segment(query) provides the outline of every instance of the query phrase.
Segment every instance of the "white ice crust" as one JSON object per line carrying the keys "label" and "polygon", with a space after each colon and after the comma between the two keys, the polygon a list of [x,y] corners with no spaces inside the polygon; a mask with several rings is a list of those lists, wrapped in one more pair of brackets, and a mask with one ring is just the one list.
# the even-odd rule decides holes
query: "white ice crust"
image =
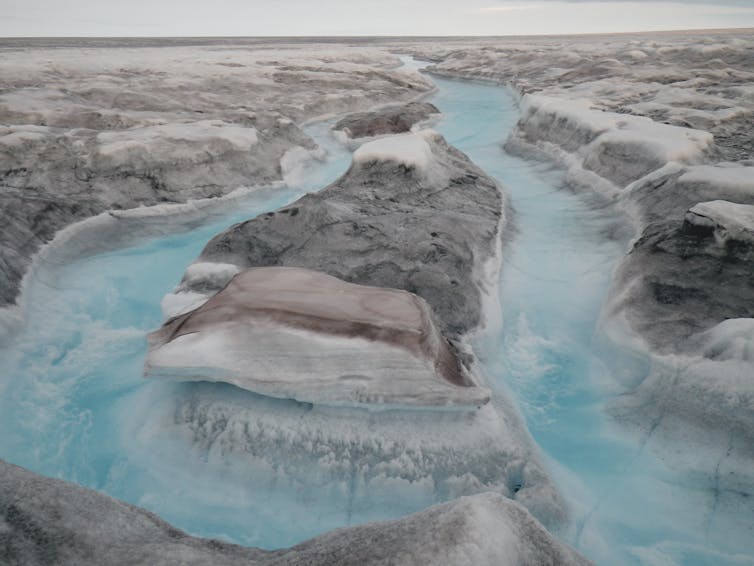
{"label": "white ice crust", "polygon": [[740,241],[747,241],[754,242],[754,205],[747,205],[721,200],[702,202],[697,204],[690,209],[686,216],[686,220],[692,224],[714,228],[716,236],[723,240],[730,238]]}
{"label": "white ice crust", "polygon": [[250,151],[252,147],[258,143],[257,130],[253,128],[226,123],[220,120],[205,120],[191,123],[177,123],[140,127],[124,130],[99,133],[97,138],[100,143],[98,150],[100,154],[109,157],[118,163],[130,164],[134,153],[149,154],[158,156],[167,149],[171,150],[171,156],[176,152],[169,142],[182,142],[186,144],[199,144],[205,149],[214,141],[223,141],[231,148],[238,151]]}
{"label": "white ice crust", "polygon": [[490,394],[486,389],[458,387],[439,380],[431,366],[401,348],[359,338],[339,338],[306,331],[286,328],[273,324],[250,326],[229,323],[211,330],[181,336],[150,354],[148,362],[150,377],[190,381],[224,381],[271,397],[288,398],[303,402],[336,405],[373,405],[377,404],[428,405],[477,405],[485,403]]}
{"label": "white ice crust", "polygon": [[161,310],[164,318],[169,319],[191,311],[197,308],[206,302],[211,297],[208,295],[190,291],[178,291],[166,294],[161,301]]}
{"label": "white ice crust", "polygon": [[240,271],[239,267],[233,264],[226,263],[206,262],[197,262],[188,266],[184,275],[184,281],[189,284],[205,283],[217,288],[222,288]]}
{"label": "white ice crust", "polygon": [[719,360],[737,360],[745,362],[754,363],[754,318],[737,318],[723,321],[703,334],[703,346],[702,350],[705,356]]}
{"label": "white ice crust", "polygon": [[[161,302],[161,308],[164,319],[169,319],[194,310],[206,302],[218,290],[222,289],[240,271],[239,267],[233,264],[212,262],[196,262],[188,266],[181,282],[172,292],[165,295]],[[205,292],[199,292],[195,289],[207,290]]]}
{"label": "white ice crust", "polygon": [[735,189],[744,194],[750,195],[754,197],[754,168],[750,167],[727,164],[727,166],[723,165],[700,165],[688,168],[683,173],[679,179],[680,183],[696,183],[715,184],[730,189]]}
{"label": "white ice crust", "polygon": [[433,160],[431,149],[423,134],[411,132],[377,139],[366,143],[359,147],[353,154],[354,163],[366,163],[376,161],[390,161],[410,167],[414,167],[421,172],[427,172]]}
{"label": "white ice crust", "polygon": [[631,182],[671,162],[695,163],[701,160],[713,142],[713,136],[704,131],[658,123],[646,117],[607,112],[595,109],[591,101],[584,99],[569,99],[540,95],[526,94],[521,101],[523,116],[516,135],[523,133],[527,143],[532,143],[545,153],[569,166],[571,178],[593,186],[595,175],[611,184],[617,189],[621,189]]}

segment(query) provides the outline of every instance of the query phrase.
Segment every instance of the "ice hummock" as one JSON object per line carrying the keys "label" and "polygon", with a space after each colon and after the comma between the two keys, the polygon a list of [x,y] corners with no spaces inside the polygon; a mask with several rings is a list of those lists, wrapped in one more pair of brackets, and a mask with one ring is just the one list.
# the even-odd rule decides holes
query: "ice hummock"
{"label": "ice hummock", "polygon": [[744,242],[754,242],[754,205],[735,203],[724,200],[717,200],[706,202],[700,202],[690,209],[685,218],[686,222],[702,227],[706,227],[715,231],[715,236],[722,241],[729,239]]}
{"label": "ice hummock", "polygon": [[354,162],[362,164],[372,161],[391,161],[409,167],[414,167],[425,174],[433,161],[432,151],[423,134],[411,133],[406,133],[378,139],[365,143],[354,152],[353,158]]}
{"label": "ice hummock", "polygon": [[[334,404],[481,405],[489,401],[489,391],[475,384],[460,363],[448,341],[438,331],[429,305],[418,296],[405,291],[351,284],[320,272],[300,268],[269,267],[248,269],[235,276],[225,288],[195,310],[171,319],[159,330],[150,335],[150,349],[145,367],[147,376],[185,381],[224,381],[256,393],[306,402]],[[199,263],[189,273],[205,271]]]}

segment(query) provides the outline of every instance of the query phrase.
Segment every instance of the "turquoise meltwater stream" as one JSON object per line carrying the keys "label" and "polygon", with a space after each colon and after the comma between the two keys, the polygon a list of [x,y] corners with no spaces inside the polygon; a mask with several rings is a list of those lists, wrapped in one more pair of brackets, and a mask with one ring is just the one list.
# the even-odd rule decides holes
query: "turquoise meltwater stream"
{"label": "turquoise meltwater stream", "polygon": [[516,233],[512,242],[504,247],[500,296],[503,324],[499,330],[491,329],[477,345],[493,387],[512,394],[525,418],[530,431],[544,453],[548,467],[570,507],[572,526],[562,537],[598,564],[676,564],[683,565],[754,564],[751,517],[717,506],[712,482],[690,480],[644,452],[640,441],[628,436],[605,416],[605,399],[616,392],[610,373],[621,368],[607,367],[593,343],[600,309],[608,289],[612,269],[624,252],[627,243],[610,237],[624,220],[616,211],[586,201],[584,197],[563,189],[562,173],[532,161],[509,155],[500,147],[520,116],[511,92],[496,86],[435,79],[439,90],[432,101],[444,112],[444,120],[435,128],[503,186],[515,210]]}
{"label": "turquoise meltwater stream", "polygon": [[[561,175],[543,164],[508,155],[501,146],[520,115],[514,98],[505,88],[436,78],[438,90],[430,99],[444,114],[436,129],[502,184],[515,210],[516,233],[504,248],[500,298],[504,323],[480,336],[477,347],[492,388],[514,397],[570,509],[573,525],[560,536],[599,564],[749,564],[754,543],[739,536],[746,528],[731,521],[711,529],[707,511],[714,502],[708,489],[684,482],[653,459],[604,417],[603,397],[610,384],[609,370],[592,349],[593,333],[612,270],[626,244],[606,237],[619,218],[615,212],[595,209],[574,194],[560,189]],[[313,496],[308,506],[267,485],[241,493],[227,492],[220,476],[212,482],[213,469],[187,471],[167,481],[158,481],[149,468],[161,466],[159,443],[149,444],[149,434],[136,442],[124,442],[134,421],[172,393],[174,384],[148,382],[141,377],[146,347],[145,334],[162,324],[160,303],[212,236],[233,223],[281,207],[308,190],[324,187],[347,169],[351,156],[329,136],[330,123],[320,123],[307,130],[329,153],[328,160],[308,170],[305,185],[249,195],[228,214],[194,230],[153,239],[144,244],[59,265],[40,266],[26,284],[26,324],[0,354],[0,458],[49,476],[64,478],[148,508],[176,526],[197,535],[222,537],[239,543],[270,548],[287,546],[335,527],[405,514],[427,503],[369,513],[347,511],[340,500]],[[213,385],[222,394],[233,394],[233,387]],[[136,454],[143,439],[151,452]]]}

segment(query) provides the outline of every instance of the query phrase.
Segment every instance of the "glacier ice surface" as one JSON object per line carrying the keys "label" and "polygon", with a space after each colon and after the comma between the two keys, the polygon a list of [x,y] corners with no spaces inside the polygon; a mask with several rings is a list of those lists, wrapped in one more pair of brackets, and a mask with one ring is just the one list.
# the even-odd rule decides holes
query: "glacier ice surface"
{"label": "glacier ice surface", "polygon": [[[176,500],[193,498],[191,509],[202,509],[202,520],[187,522],[197,531],[225,534],[225,521],[232,516],[249,525],[249,519],[237,510],[231,511],[218,501],[247,505],[255,500],[253,489],[241,480],[218,487],[214,480],[224,472],[234,475],[231,453],[242,449],[231,436],[243,430],[253,417],[236,421],[226,418],[234,412],[226,408],[231,396],[210,408],[212,396],[228,394],[222,388],[209,390],[201,384],[143,384],[137,396],[121,398],[117,423],[127,423],[116,445],[141,463],[142,471],[129,468],[130,464],[112,454],[101,454],[85,469],[76,463],[92,461],[90,447],[97,444],[115,449],[112,433],[101,413],[90,401],[104,398],[116,391],[130,393],[139,363],[131,363],[130,374],[111,362],[117,354],[138,360],[144,354],[139,342],[145,330],[159,323],[159,299],[180,276],[181,272],[199,250],[195,247],[173,263],[162,260],[151,264],[143,261],[129,264],[128,269],[117,272],[122,283],[135,276],[135,272],[157,265],[168,272],[152,294],[147,290],[155,284],[149,280],[139,293],[132,293],[122,284],[102,284],[108,294],[108,298],[94,297],[83,291],[86,279],[102,282],[103,273],[114,267],[115,258],[99,259],[73,285],[80,293],[74,296],[59,292],[49,295],[42,293],[43,283],[28,295],[33,305],[35,296],[48,307],[38,332],[53,332],[56,311],[72,313],[61,327],[67,330],[30,351],[37,357],[35,362],[24,366],[22,372],[26,379],[12,383],[4,382],[0,388],[12,394],[14,399],[24,399],[22,419],[18,410],[5,406],[3,413],[13,438],[3,439],[4,453],[15,453],[26,466],[46,469],[50,473],[74,478],[89,485],[102,486],[109,491],[121,493],[133,502],[143,498],[143,503],[172,517],[186,519],[185,510]],[[563,439],[585,436],[586,443],[605,447],[598,443],[610,435],[603,423],[575,417],[565,425],[558,420],[556,391],[563,381],[583,372],[578,363],[573,372],[560,373],[556,370],[570,359],[542,328],[543,321],[534,315],[526,324],[507,324],[508,329],[516,329],[520,339],[516,341],[514,331],[511,337],[520,368],[519,377],[533,377],[522,386],[542,393],[543,398],[523,396],[522,404],[538,439],[549,453],[584,475],[594,486],[567,481],[556,463],[550,463],[575,506],[572,510],[580,522],[579,535],[574,541],[594,556],[615,562],[627,549],[636,559],[659,562],[682,563],[694,560],[701,563],[747,563],[752,534],[745,529],[751,518],[751,508],[744,503],[752,482],[745,472],[751,469],[751,442],[727,429],[715,430],[708,428],[709,417],[694,421],[685,420],[667,412],[668,404],[653,414],[634,411],[623,414],[626,421],[633,419],[635,425],[646,433],[642,445],[646,454],[655,454],[660,461],[681,460],[690,472],[681,479],[671,466],[660,474],[646,465],[645,458],[623,459],[635,444],[630,444],[626,452],[581,452]],[[674,41],[643,36],[627,46],[627,39],[619,38],[608,43],[617,45],[613,61],[607,61],[601,52],[608,44],[601,44],[598,51],[588,39],[581,40],[587,48],[564,49],[556,41],[542,51],[561,58],[562,69],[553,64],[552,56],[531,56],[532,45],[520,43],[502,57],[490,49],[481,58],[478,51],[470,54],[459,52],[448,58],[446,68],[456,63],[486,66],[487,77],[501,81],[499,61],[512,68],[511,62],[525,67],[517,69],[521,90],[528,90],[538,81],[552,81],[553,76],[559,76],[559,82],[582,98],[590,98],[602,108],[616,112],[624,106],[636,112],[681,126],[709,129],[715,133],[715,146],[712,150],[727,158],[751,155],[750,126],[746,126],[746,106],[751,100],[750,74],[742,67],[747,57],[746,38],[738,45],[729,38],[721,39],[719,45],[700,42],[697,38]],[[715,187],[723,186],[739,195],[749,193],[749,172],[746,168],[721,165],[681,166],[671,164],[655,178],[649,175],[627,190],[649,201],[653,199],[686,199],[688,195],[703,194],[702,198],[677,206],[661,207],[661,214],[682,222],[685,214],[697,202],[720,199]],[[702,351],[709,360],[700,362],[746,362],[748,322],[722,322],[701,334]],[[324,506],[331,493],[320,499],[322,514],[328,516],[325,528],[350,521],[352,517],[365,517],[374,507],[359,473],[343,474],[336,489],[342,489],[349,503],[347,513],[333,518],[342,508],[329,515]],[[296,525],[285,524],[297,530],[307,518],[305,511],[316,497],[301,479],[301,469],[292,464],[293,474],[283,482],[287,491],[294,491],[298,485],[301,505],[286,508],[297,521]],[[676,406],[685,409],[691,401],[704,399],[696,386],[711,382],[702,370],[696,383],[691,380],[690,395],[678,395],[671,387],[661,399],[677,401]],[[525,500],[531,481],[514,466],[506,471],[506,482],[511,493]],[[81,304],[91,303],[94,323],[82,333],[69,331],[72,322],[81,315],[65,302]],[[604,262],[604,258],[596,257],[593,265],[572,260],[593,257],[583,252],[564,257],[561,266],[582,267],[589,283]],[[103,340],[111,357],[106,364],[86,373],[82,382],[81,362],[86,358],[102,358],[103,351],[86,347],[93,340]],[[215,414],[218,418],[187,419],[188,425],[179,424],[182,419],[168,402],[157,410],[153,407],[147,410],[150,401],[157,404],[176,398],[181,410]],[[42,433],[47,442],[40,443],[33,455],[13,447],[28,445],[26,433],[19,430],[15,423],[24,423]],[[499,124],[487,118],[484,123],[454,124],[457,135],[448,134],[450,142],[463,147],[463,127],[485,132],[492,126],[499,129]],[[406,491],[394,491],[396,482],[386,481],[387,491],[395,496],[393,513],[403,498],[416,497],[418,484],[401,479],[397,484],[409,486]],[[589,304],[586,300],[558,301],[545,303],[549,307],[557,306],[557,312],[575,313]],[[281,415],[283,404],[301,419],[310,407],[280,400],[270,411],[270,415]],[[285,460],[269,461],[259,466],[267,466],[270,492],[277,485],[278,473],[286,464]],[[244,533],[247,542],[263,539],[283,523],[275,523],[275,516],[267,516],[271,529],[263,533],[265,527],[256,525],[257,533]],[[655,382],[664,386],[679,376],[678,370],[687,367],[685,360],[681,366],[666,359],[667,373]],[[563,397],[577,409],[571,416],[588,415],[590,401],[578,395]],[[26,133],[10,136],[9,145],[35,142],[43,132],[30,130]],[[188,440],[198,441],[191,454],[167,454],[166,450]],[[111,329],[100,318],[113,311],[125,321],[125,328]],[[32,104],[47,93],[24,92],[14,100]],[[272,497],[266,501],[258,501],[255,509],[260,515],[276,506],[277,501]],[[426,491],[426,500],[409,502],[399,510],[409,512],[411,505],[426,505],[437,496]],[[619,477],[623,478],[620,490],[610,473],[601,475],[601,471],[621,467]],[[629,73],[640,80],[615,82],[615,70]],[[467,149],[481,165],[486,150],[478,147]],[[163,484],[146,480],[140,475],[145,469],[162,478]],[[123,118],[104,112],[101,116],[90,115],[88,119],[102,121]],[[672,444],[658,440],[664,431],[671,431],[677,440]],[[543,407],[548,409],[540,413],[542,428],[532,424],[531,415]],[[291,439],[291,433],[284,423],[275,439]],[[7,64],[25,72],[26,61],[14,59]],[[692,439],[693,435],[704,438],[704,450],[698,450]],[[464,103],[476,101],[473,89],[464,92]],[[740,383],[746,383],[747,365],[740,365]],[[185,458],[192,466],[175,465],[180,459],[169,460],[176,455]],[[561,274],[554,270],[543,273],[546,279],[557,279]],[[174,491],[175,483],[194,486],[192,490]],[[428,426],[426,430],[442,436],[444,427]],[[533,264],[517,262],[511,270],[531,268]],[[648,56],[638,58],[630,53],[637,46]],[[472,479],[456,477],[453,484],[458,487]],[[245,447],[251,454],[254,436],[248,436]],[[555,221],[549,227],[565,231],[565,224]],[[679,103],[687,88],[692,102]],[[652,206],[640,207],[640,214],[651,215]],[[720,383],[720,399],[728,394],[725,383]],[[34,111],[52,108],[46,99]],[[499,462],[516,462],[508,453],[500,458]],[[709,59],[709,52],[719,55],[723,64]],[[724,196],[725,200],[741,203],[740,196]],[[590,284],[582,287],[584,298],[593,290]],[[530,455],[524,451],[519,462],[530,462]],[[396,459],[395,469],[403,469],[404,459]],[[271,402],[255,398],[257,408]],[[312,524],[298,530],[314,534]],[[314,446],[320,437],[316,429],[311,438]],[[668,191],[654,191],[662,182],[668,187]],[[417,48],[437,53],[437,46]],[[42,395],[42,400],[29,393],[29,388]],[[529,372],[526,368],[531,361],[537,371]],[[568,436],[558,437],[554,429],[560,429]],[[147,315],[142,307],[147,303],[152,304]],[[96,374],[108,376],[108,380],[94,379]],[[339,69],[350,69],[349,64],[337,64]],[[665,84],[667,80],[681,81],[672,86]],[[129,486],[125,478],[139,479]],[[238,67],[226,67],[234,73],[240,72]],[[550,202],[548,198],[539,195],[540,202]],[[533,294],[538,286],[531,284],[529,291]],[[50,399],[60,399],[53,406],[48,404]],[[55,285],[63,283],[65,278],[57,278]],[[2,363],[9,364],[11,357],[5,357]],[[560,232],[552,241],[562,240]],[[699,65],[702,70],[693,70],[692,65]],[[177,436],[171,436],[171,431],[181,431]],[[339,454],[350,454],[350,447]],[[66,461],[59,461],[61,450]],[[240,537],[238,531],[227,536]],[[115,297],[123,298],[121,307]],[[230,422],[236,422],[233,426],[222,428]],[[163,459],[156,458],[154,454],[163,454]],[[685,182],[692,175],[695,182]],[[490,151],[497,159],[500,153]],[[746,411],[746,403],[738,405]],[[29,422],[29,414],[37,416]],[[495,414],[482,410],[483,415]],[[142,317],[150,318],[146,325]],[[553,420],[548,429],[548,417]],[[408,454],[420,454],[409,449]],[[145,56],[142,49],[137,57]],[[535,196],[523,194],[524,199]],[[688,74],[691,67],[695,76]],[[564,72],[566,66],[573,71]],[[601,385],[609,387],[604,380]]]}

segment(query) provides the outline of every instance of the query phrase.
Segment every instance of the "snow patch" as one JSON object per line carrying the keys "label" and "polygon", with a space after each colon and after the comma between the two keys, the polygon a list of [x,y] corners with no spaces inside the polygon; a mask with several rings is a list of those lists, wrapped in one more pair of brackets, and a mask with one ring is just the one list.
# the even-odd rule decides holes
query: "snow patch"
{"label": "snow patch", "polygon": [[194,159],[198,156],[209,154],[213,156],[228,150],[248,153],[259,142],[256,129],[236,125],[217,120],[206,120],[192,123],[177,123],[140,127],[111,132],[103,132],[97,135],[97,156],[106,158],[115,166],[130,166],[134,160],[139,158],[151,161],[170,159]]}
{"label": "snow patch", "polygon": [[239,267],[233,264],[226,263],[206,262],[197,262],[188,266],[184,275],[184,282],[189,286],[195,288],[204,284],[208,285],[215,288],[222,288],[240,271]]}
{"label": "snow patch", "polygon": [[705,357],[720,360],[739,360],[754,363],[754,318],[738,318],[725,320],[702,334],[703,343],[702,350]]}
{"label": "snow patch", "polygon": [[683,173],[679,179],[679,183],[698,184],[710,184],[723,187],[730,190],[737,190],[750,195],[754,196],[754,167],[731,165],[726,166],[720,165],[701,165],[690,167]]}
{"label": "snow patch", "polygon": [[431,148],[425,136],[421,133],[413,132],[381,138],[365,143],[356,150],[353,155],[353,163],[364,164],[377,161],[388,161],[403,165],[409,168],[413,168],[422,173],[426,174],[434,160]]}
{"label": "snow patch", "polygon": [[191,311],[197,308],[209,300],[210,296],[204,294],[191,291],[178,291],[173,293],[169,293],[164,296],[161,302],[161,310],[164,318],[169,319]]}
{"label": "snow patch", "polygon": [[685,217],[686,221],[693,225],[714,228],[717,239],[724,241],[729,239],[754,242],[754,205],[739,204],[723,200],[717,200],[706,202],[698,203],[689,210]]}
{"label": "snow patch", "polygon": [[633,59],[638,60],[644,60],[648,58],[648,55],[643,51],[636,49],[627,52],[626,54]]}

